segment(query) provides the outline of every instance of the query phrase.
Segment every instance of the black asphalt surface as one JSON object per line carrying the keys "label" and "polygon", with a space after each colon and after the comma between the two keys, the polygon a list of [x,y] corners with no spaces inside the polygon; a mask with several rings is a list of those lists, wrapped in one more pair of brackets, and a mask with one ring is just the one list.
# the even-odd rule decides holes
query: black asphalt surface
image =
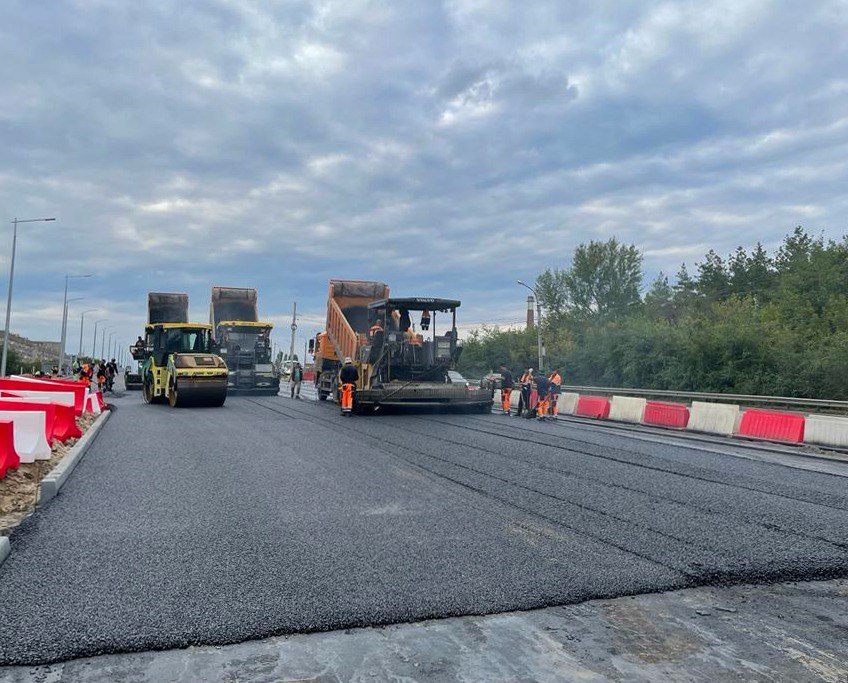
{"label": "black asphalt surface", "polygon": [[848,479],[709,452],[694,447],[648,443],[619,432],[594,432],[565,424],[539,424],[501,415],[393,415],[341,418],[333,405],[277,398],[230,398],[223,409],[181,409],[142,405],[139,395],[128,393],[58,497],[26,521],[12,536],[12,555],[0,569],[0,663],[36,664],[95,654],[235,642],[281,634],[530,608],[696,585],[848,577]]}

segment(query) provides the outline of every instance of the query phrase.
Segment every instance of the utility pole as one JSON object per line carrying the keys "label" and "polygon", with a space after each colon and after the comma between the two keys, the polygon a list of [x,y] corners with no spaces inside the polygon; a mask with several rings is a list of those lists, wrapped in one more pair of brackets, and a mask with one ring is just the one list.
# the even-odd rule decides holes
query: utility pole
{"label": "utility pole", "polygon": [[45,222],[55,221],[55,218],[28,219],[22,220],[15,218],[11,222],[13,225],[13,239],[10,264],[10,270],[5,321],[5,330],[3,342],[2,357],[0,364],[0,376],[5,377],[7,366],[7,356],[9,343],[10,327],[10,320],[12,301],[16,249],[17,229],[18,223]]}
{"label": "utility pole", "polygon": [[290,356],[289,360],[293,362],[293,358],[295,349],[295,339],[297,327],[296,318],[296,301],[293,305],[293,310],[291,328],[291,335]]}
{"label": "utility pole", "polygon": [[107,322],[108,319],[102,319],[95,322],[94,331],[93,343],[92,348],[92,355],[91,353],[92,362],[97,356],[96,351],[97,333],[97,329],[99,324],[103,322]]}

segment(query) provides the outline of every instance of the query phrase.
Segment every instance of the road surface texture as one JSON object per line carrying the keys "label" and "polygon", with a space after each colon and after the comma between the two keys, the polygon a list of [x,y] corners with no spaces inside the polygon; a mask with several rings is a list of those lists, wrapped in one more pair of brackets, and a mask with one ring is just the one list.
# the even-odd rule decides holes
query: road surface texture
{"label": "road surface texture", "polygon": [[37,667],[11,667],[0,671],[0,682],[16,683],[182,683],[226,681],[244,683],[395,681],[426,683],[529,681],[541,683],[621,681],[648,683],[707,681],[775,681],[844,683],[848,662],[845,645],[848,626],[848,581],[839,581],[722,588],[699,588],[480,617],[463,617],[381,627],[287,636],[220,647],[205,646],[186,649],[102,656]]}
{"label": "road surface texture", "polygon": [[848,578],[848,479],[719,453],[688,445],[636,440],[625,433],[582,430],[565,424],[537,424],[501,415],[393,415],[341,418],[333,405],[279,398],[232,398],[223,409],[181,409],[143,405],[137,394],[127,394],[57,499],[24,522],[12,536],[12,555],[0,569],[0,663],[37,664],[107,653],[233,643],[276,635],[534,608],[695,586]]}

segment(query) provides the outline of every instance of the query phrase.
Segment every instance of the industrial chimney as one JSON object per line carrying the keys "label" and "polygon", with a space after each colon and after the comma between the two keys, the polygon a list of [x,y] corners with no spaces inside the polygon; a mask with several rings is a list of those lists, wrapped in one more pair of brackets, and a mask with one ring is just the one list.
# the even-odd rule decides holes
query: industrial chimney
{"label": "industrial chimney", "polygon": [[534,326],[534,295],[528,295],[527,299],[527,303],[526,324],[528,329],[532,329]]}

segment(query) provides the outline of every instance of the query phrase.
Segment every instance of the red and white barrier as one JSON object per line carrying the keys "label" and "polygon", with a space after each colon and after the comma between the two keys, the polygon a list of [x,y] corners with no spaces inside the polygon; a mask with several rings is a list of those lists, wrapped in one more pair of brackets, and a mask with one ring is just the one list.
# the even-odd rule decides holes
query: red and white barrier
{"label": "red and white barrier", "polygon": [[52,403],[43,403],[15,398],[5,398],[0,400],[0,410],[7,411],[43,411],[45,414],[45,437],[49,444],[58,439],[56,432],[56,413],[57,405]]}
{"label": "red and white barrier", "polygon": [[776,441],[799,443],[804,441],[805,418],[802,414],[755,409],[745,410],[741,420],[737,435],[745,437]]}
{"label": "red and white barrier", "polygon": [[660,426],[678,429],[683,429],[687,426],[689,419],[689,409],[685,404],[679,403],[652,401],[647,401],[645,408],[643,422],[649,425]]}
{"label": "red and white barrier", "polygon": [[609,417],[611,405],[609,399],[605,397],[593,396],[579,396],[574,413],[577,416],[589,417],[597,419],[605,419]]}
{"label": "red and white barrier", "polygon": [[615,421],[620,421],[632,423],[641,423],[643,419],[646,402],[645,398],[628,397],[616,395],[612,397],[610,410],[609,419]]}
{"label": "red and white barrier", "polygon": [[12,421],[13,427],[15,449],[22,463],[31,463],[37,460],[49,460],[52,452],[45,436],[45,425],[46,419],[44,411],[22,411],[0,410],[0,420]]}
{"label": "red and white barrier", "polygon": [[86,398],[85,407],[85,413],[90,413],[94,415],[100,415],[102,411],[98,400],[98,396],[99,392],[94,393],[90,393]]}
{"label": "red and white barrier", "polygon": [[83,383],[72,381],[38,379],[16,375],[8,379],[0,379],[0,390],[33,390],[63,393],[71,393],[74,397],[74,405],[77,415],[82,415],[87,388]]}
{"label": "red and white barrier", "polygon": [[8,420],[0,420],[0,480],[4,477],[9,469],[16,469],[20,464],[20,459],[15,448],[14,439],[14,429],[12,421]]}
{"label": "red and white barrier", "polygon": [[57,403],[54,397],[62,395],[50,394],[43,396],[26,396],[22,395],[30,392],[0,392],[0,401],[13,400],[38,404],[51,404],[55,410],[55,421],[54,428],[57,440],[64,442],[71,438],[80,438],[82,433],[77,424],[74,405],[66,403]]}

